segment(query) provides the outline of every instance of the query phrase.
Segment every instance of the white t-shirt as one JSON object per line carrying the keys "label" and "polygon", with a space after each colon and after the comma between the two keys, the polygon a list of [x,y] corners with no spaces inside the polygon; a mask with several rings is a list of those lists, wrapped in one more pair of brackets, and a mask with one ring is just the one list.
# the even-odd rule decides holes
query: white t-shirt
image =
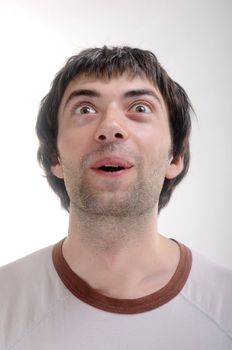
{"label": "white t-shirt", "polygon": [[62,252],[62,241],[54,247],[48,247],[1,268],[0,273],[0,350],[90,350],[94,349],[105,350],[178,350],[232,350],[232,272],[226,269],[213,264],[203,257],[180,244],[180,261],[175,273],[166,286],[150,295],[136,299],[115,299],[100,294],[94,290],[71,270],[64,259]]}

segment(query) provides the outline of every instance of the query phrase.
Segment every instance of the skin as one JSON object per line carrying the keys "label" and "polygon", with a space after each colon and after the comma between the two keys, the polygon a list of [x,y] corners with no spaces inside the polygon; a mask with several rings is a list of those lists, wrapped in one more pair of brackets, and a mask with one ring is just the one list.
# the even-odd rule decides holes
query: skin
{"label": "skin", "polygon": [[[51,170],[56,177],[63,178],[70,198],[69,232],[63,246],[63,254],[70,267],[94,289],[105,295],[116,298],[137,298],[150,294],[164,286],[175,272],[179,259],[179,250],[176,244],[158,233],[157,225],[158,213],[158,201],[164,179],[176,177],[183,170],[183,160],[181,156],[173,159],[171,152],[171,141],[168,118],[168,112],[164,101],[158,89],[145,77],[131,77],[124,75],[108,79],[97,79],[93,77],[82,76],[75,79],[68,85],[61,102],[58,117],[59,124],[58,141],[59,158]],[[98,170],[99,162],[112,163],[123,162],[127,169],[116,173],[105,173]]]}

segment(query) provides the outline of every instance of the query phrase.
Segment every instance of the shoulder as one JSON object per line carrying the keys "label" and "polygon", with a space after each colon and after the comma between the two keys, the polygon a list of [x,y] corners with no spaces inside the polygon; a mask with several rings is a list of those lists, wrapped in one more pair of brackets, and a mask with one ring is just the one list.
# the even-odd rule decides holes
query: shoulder
{"label": "shoulder", "polygon": [[0,268],[0,279],[1,283],[0,288],[0,297],[3,297],[5,294],[9,299],[9,296],[15,292],[11,287],[17,287],[17,295],[19,295],[20,291],[25,289],[30,286],[36,285],[38,286],[42,280],[46,279],[50,273],[52,269],[52,246],[50,246],[33,253],[20,259],[6,265]]}
{"label": "shoulder", "polygon": [[190,274],[186,284],[181,294],[195,307],[201,312],[205,314],[212,321],[217,324],[219,328],[232,338],[232,305],[231,301],[232,291],[232,270],[226,268],[216,264],[200,254],[193,251],[192,254],[192,266]]}
{"label": "shoulder", "polygon": [[0,348],[5,349],[19,340],[30,328],[35,326],[49,311],[56,301],[64,297],[63,289],[59,278],[54,268],[52,260],[52,251],[53,247],[49,246],[36,252],[11,263],[0,268],[0,303],[1,307],[0,320]]}
{"label": "shoulder", "polygon": [[8,276],[8,273],[13,274],[17,271],[21,270],[23,268],[24,272],[28,272],[32,269],[31,268],[33,264],[33,269],[35,265],[41,266],[41,259],[42,261],[44,257],[50,257],[50,254],[52,250],[52,246],[51,246],[44,248],[30,254],[8,264],[1,267],[0,268],[0,277],[4,277]]}

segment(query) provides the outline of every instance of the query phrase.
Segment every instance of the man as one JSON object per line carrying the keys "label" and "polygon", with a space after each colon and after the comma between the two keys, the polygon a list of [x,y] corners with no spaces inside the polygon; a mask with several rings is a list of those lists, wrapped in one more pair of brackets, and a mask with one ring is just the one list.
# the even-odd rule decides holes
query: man
{"label": "man", "polygon": [[42,101],[36,127],[39,143],[38,158],[45,171],[48,182],[59,197],[62,205],[69,213],[69,223],[68,236],[53,247],[49,247],[2,268],[0,273],[1,283],[1,325],[0,346],[1,350],[50,349],[190,349],[232,349],[232,275],[230,271],[214,265],[182,244],[158,234],[158,212],[167,204],[174,189],[188,171],[189,161],[189,138],[191,126],[190,116],[191,106],[185,91],[171,79],[151,52],[127,47],[119,48],[104,47],[85,50],[70,59],[57,75],[49,92]]}

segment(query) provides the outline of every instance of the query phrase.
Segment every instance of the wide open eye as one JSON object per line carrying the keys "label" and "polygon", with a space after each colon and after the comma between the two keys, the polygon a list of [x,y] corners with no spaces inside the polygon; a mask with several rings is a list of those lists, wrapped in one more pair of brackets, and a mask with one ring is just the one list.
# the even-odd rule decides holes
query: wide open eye
{"label": "wide open eye", "polygon": [[76,107],[75,108],[75,113],[83,115],[84,114],[95,114],[96,112],[96,111],[91,105],[83,104],[81,105],[80,105]]}
{"label": "wide open eye", "polygon": [[134,104],[130,109],[131,112],[140,113],[150,113],[152,112],[151,108],[147,105],[142,103],[137,103],[139,104]]}

